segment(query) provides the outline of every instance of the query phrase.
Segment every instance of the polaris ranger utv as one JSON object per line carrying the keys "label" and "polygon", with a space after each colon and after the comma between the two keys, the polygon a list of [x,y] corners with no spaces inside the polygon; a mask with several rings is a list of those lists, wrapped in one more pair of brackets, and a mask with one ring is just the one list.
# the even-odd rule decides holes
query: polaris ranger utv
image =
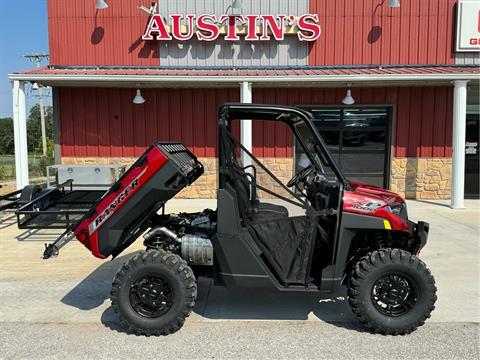
{"label": "polaris ranger utv", "polygon": [[[346,284],[351,308],[360,321],[374,332],[393,335],[410,333],[430,317],[436,298],[435,281],[428,268],[417,256],[426,243],[429,227],[425,222],[414,223],[408,219],[405,202],[399,195],[376,187],[348,181],[337,166],[315,126],[309,113],[297,108],[272,105],[226,104],[219,109],[219,185],[216,211],[207,209],[200,213],[166,214],[160,211],[168,200],[203,174],[203,166],[186,147],[177,143],[157,143],[151,146],[107,193],[62,237],[46,248],[44,259],[56,254],[74,236],[99,258],[116,257],[143,233],[146,250],[134,256],[123,265],[114,278],[111,294],[112,306],[122,322],[134,333],[148,335],[165,335],[178,331],[194,307],[197,293],[196,276],[212,276],[215,283],[229,287],[268,288],[278,291],[332,292]],[[285,185],[258,159],[239,143],[232,133],[232,121],[240,119],[281,122],[288,126],[308,160],[306,165]],[[260,191],[300,209],[300,214],[289,214],[290,207],[258,199]],[[275,187],[263,186],[258,179],[269,177]],[[242,164],[239,158],[248,159],[249,164]]]}

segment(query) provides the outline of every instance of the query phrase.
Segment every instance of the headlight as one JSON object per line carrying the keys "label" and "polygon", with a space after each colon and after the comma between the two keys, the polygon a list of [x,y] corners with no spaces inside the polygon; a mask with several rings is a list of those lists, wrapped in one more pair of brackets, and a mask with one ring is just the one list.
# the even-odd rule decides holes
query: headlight
{"label": "headlight", "polygon": [[405,219],[408,219],[408,217],[406,205],[405,203],[400,203],[402,204],[395,204],[387,207],[388,210],[394,214]]}

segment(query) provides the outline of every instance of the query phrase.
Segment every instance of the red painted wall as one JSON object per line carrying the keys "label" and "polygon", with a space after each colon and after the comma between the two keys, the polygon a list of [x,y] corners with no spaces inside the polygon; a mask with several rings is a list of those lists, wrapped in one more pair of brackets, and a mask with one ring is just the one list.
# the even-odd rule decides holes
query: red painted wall
{"label": "red painted wall", "polygon": [[[158,140],[181,141],[200,157],[216,157],[217,137],[217,112],[220,105],[226,102],[239,102],[239,89],[142,89],[142,95],[147,101],[142,105],[132,105],[135,89],[85,88],[58,88],[61,135],[61,156],[94,157],[139,157],[147,147]],[[238,123],[234,129],[238,137],[239,129]]]}
{"label": "red painted wall", "polygon": [[[382,0],[310,0],[309,6],[310,12],[319,14],[322,31],[321,38],[310,47],[308,65],[387,64],[454,64],[453,50],[455,6],[457,0],[401,0],[401,8],[390,8],[385,5],[376,7]],[[147,16],[136,8],[141,4],[147,6],[148,0],[118,0],[110,1],[108,10],[95,11],[95,0],[48,0],[48,9],[51,65],[139,65],[158,66],[160,62],[159,55],[159,47],[157,42],[143,42],[140,37],[146,25]]]}
{"label": "red painted wall", "polygon": [[146,25],[147,16],[136,8],[140,5],[147,5],[148,2],[140,0],[116,0],[108,2],[109,8],[100,12],[95,10],[95,0],[78,0],[73,1],[59,0],[48,0],[48,11],[50,54],[50,64],[62,66],[87,65],[133,65],[156,66],[160,64],[158,43],[152,42],[142,42],[141,37]]}
{"label": "red painted wall", "polygon": [[[353,88],[353,95],[356,101],[355,106],[368,105],[394,105],[395,126],[393,132],[393,144],[394,148],[392,156],[399,157],[451,157],[453,98],[453,89],[448,87],[391,87],[387,88]],[[268,89],[256,88],[253,91],[253,100],[260,102],[289,105],[339,105],[345,95],[345,89],[291,88]],[[286,135],[287,129],[278,125],[254,123],[253,134],[254,153],[259,156],[291,156],[291,137]],[[276,147],[272,146],[274,139],[282,145]]]}
{"label": "red painted wall", "polygon": [[458,0],[401,0],[401,8],[390,8],[386,5],[387,0],[381,6],[382,0],[344,0],[340,1],[324,0],[310,0],[310,13],[318,13],[322,31],[321,38],[311,46],[308,64],[314,65],[388,64],[454,64],[453,42],[455,34],[454,25],[455,5]]}
{"label": "red painted wall", "polygon": [[[239,101],[239,89],[143,89],[142,94],[147,102],[143,105],[133,105],[131,101],[135,93],[135,89],[79,88],[59,88],[59,104],[62,156],[95,157],[138,157],[146,147],[157,140],[183,141],[199,157],[212,157],[216,155],[217,137],[217,110],[222,103]],[[394,104],[395,127],[393,133],[394,157],[451,157],[453,89],[446,87],[422,87],[414,88],[402,87],[398,88],[378,88],[352,89],[357,105]],[[345,89],[287,88],[271,89],[253,88],[253,102],[292,105],[339,105],[345,94]],[[292,140],[289,130],[282,124],[254,122],[253,133],[254,155],[261,157],[292,157]],[[239,132],[238,121],[234,129],[237,136]]]}

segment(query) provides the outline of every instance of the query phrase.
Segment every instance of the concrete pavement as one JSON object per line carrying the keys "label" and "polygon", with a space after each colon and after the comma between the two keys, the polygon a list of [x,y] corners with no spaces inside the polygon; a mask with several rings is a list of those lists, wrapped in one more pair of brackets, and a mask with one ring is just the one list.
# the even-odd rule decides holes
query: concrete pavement
{"label": "concrete pavement", "polygon": [[[388,357],[455,358],[478,357],[478,336],[480,317],[480,273],[479,260],[480,202],[467,201],[468,210],[451,210],[443,203],[408,201],[409,214],[412,219],[429,221],[431,225],[430,239],[421,256],[436,277],[438,289],[437,307],[427,325],[410,336],[396,338],[371,335],[362,331],[348,307],[344,290],[329,297],[299,294],[275,294],[249,291],[229,292],[222,288],[213,287],[209,281],[201,280],[199,284],[199,297],[195,310],[182,330],[173,336],[147,339],[124,334],[110,308],[109,294],[112,276],[130,254],[128,253],[113,261],[102,261],[94,258],[80,244],[73,242],[62,250],[60,257],[47,261],[40,260],[44,242],[54,240],[55,232],[43,231],[28,233],[17,230],[14,217],[3,217],[0,226],[0,323],[0,358],[62,357],[66,354],[73,358],[138,357],[195,357],[292,358]],[[193,211],[216,206],[214,201],[189,201],[177,200],[171,202],[168,211]],[[131,253],[142,248],[140,241],[127,250]]]}

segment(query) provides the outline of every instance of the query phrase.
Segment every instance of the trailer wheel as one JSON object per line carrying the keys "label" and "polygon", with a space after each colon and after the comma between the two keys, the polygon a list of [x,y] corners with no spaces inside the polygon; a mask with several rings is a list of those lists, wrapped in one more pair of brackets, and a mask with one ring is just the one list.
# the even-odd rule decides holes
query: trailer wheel
{"label": "trailer wheel", "polygon": [[197,293],[197,286],[193,272],[186,262],[177,255],[161,250],[154,250],[146,252],[142,252],[127,261],[117,273],[112,284],[111,297],[112,307],[119,317],[121,322],[128,327],[129,331],[138,335],[167,335],[178,331],[182,326],[194,307]]}
{"label": "trailer wheel", "polygon": [[353,312],[367,328],[376,333],[387,335],[402,335],[410,333],[423,324],[430,316],[437,298],[435,282],[431,272],[419,258],[403,250],[397,249],[380,249],[372,252],[360,259],[355,265],[349,280],[348,289],[349,302]]}

